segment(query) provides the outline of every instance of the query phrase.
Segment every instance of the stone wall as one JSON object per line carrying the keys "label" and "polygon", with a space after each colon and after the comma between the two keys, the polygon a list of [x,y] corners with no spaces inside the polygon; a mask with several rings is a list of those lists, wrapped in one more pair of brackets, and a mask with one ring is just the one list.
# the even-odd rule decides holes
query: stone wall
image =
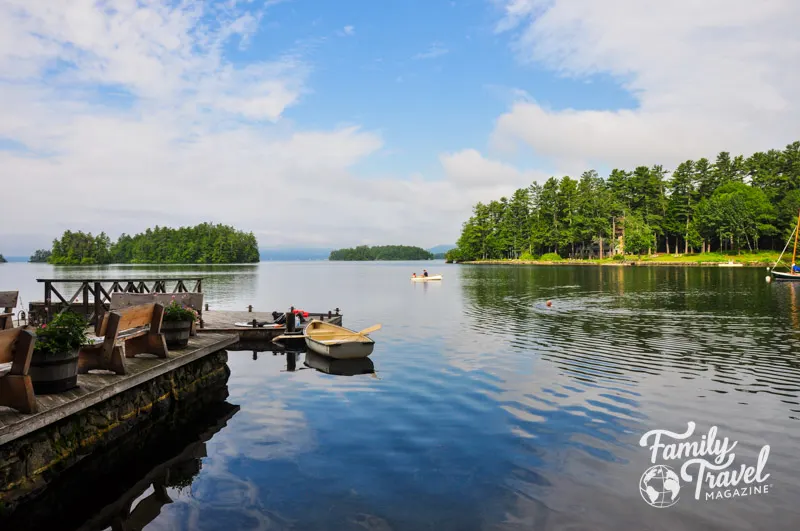
{"label": "stone wall", "polygon": [[227,351],[221,351],[188,364],[124,392],[85,410],[0,447],[0,514],[9,514],[21,503],[36,497],[51,483],[74,465],[93,453],[108,450],[130,439],[136,439],[145,435],[157,425],[176,425],[195,416],[211,403],[219,402],[227,397],[227,382],[230,372],[227,366]]}

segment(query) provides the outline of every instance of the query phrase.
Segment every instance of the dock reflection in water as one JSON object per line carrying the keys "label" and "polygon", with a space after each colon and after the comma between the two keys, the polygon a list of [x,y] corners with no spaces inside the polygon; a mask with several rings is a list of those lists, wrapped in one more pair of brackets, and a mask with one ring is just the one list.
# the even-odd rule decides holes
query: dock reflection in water
{"label": "dock reflection in water", "polygon": [[209,406],[202,419],[176,429],[160,426],[145,429],[150,432],[142,444],[126,445],[122,442],[115,448],[91,456],[49,487],[40,498],[21,507],[7,520],[0,520],[0,529],[99,531],[109,529],[113,531],[142,530],[157,519],[166,505],[173,503],[173,497],[191,485],[201,471],[203,458],[208,456],[206,443],[223,429],[241,407],[223,402]]}

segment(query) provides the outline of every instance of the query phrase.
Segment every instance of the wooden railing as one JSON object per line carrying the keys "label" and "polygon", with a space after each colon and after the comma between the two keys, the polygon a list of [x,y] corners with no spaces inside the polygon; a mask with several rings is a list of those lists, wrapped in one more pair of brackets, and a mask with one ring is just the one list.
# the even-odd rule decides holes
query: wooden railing
{"label": "wooden railing", "polygon": [[[70,310],[85,315],[90,323],[96,323],[106,310],[106,304],[111,302],[111,293],[202,293],[202,278],[160,278],[138,279],[37,279],[37,282],[44,283],[44,302],[41,309],[34,308],[42,303],[30,303],[29,319],[32,324],[47,323],[57,314]],[[68,300],[53,284],[70,285],[80,285]],[[93,297],[90,303],[90,293]],[[193,287],[188,289],[187,284]]]}

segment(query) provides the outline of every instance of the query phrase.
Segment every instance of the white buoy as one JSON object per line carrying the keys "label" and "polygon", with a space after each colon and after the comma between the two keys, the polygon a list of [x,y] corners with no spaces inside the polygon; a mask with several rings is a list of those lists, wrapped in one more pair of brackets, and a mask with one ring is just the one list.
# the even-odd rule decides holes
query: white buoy
{"label": "white buoy", "polygon": [[765,279],[767,283],[770,283],[772,279],[770,275],[766,276],[766,279]]}

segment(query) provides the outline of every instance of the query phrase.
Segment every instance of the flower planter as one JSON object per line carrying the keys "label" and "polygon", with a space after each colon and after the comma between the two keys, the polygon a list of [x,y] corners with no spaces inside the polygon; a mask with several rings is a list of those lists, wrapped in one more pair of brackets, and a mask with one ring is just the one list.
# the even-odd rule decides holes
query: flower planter
{"label": "flower planter", "polygon": [[31,360],[29,371],[35,394],[48,394],[59,393],[77,387],[78,350],[64,352],[44,355],[44,353],[34,351]]}
{"label": "flower planter", "polygon": [[187,346],[189,340],[192,322],[187,320],[188,321],[163,321],[162,324],[161,330],[164,335],[167,347],[172,348],[183,348]]}

